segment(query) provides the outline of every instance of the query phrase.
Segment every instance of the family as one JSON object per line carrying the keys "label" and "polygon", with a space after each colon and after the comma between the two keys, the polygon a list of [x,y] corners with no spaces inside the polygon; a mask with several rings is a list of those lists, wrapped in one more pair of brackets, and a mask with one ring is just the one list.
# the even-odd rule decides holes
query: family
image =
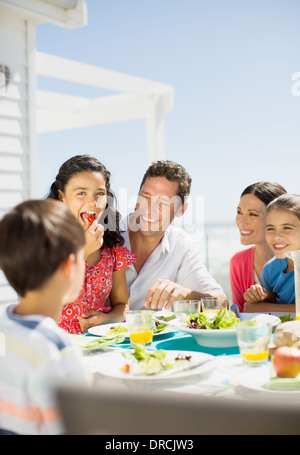
{"label": "family", "polygon": [[[7,355],[0,357],[0,434],[55,434],[63,431],[53,395],[53,384],[60,378],[86,384],[90,382],[77,351],[68,334],[81,334],[96,325],[124,320],[127,309],[154,309],[171,308],[174,301],[199,299],[208,295],[227,301],[222,288],[208,272],[187,233],[171,224],[174,219],[183,215],[189,206],[187,200],[191,186],[191,178],[182,166],[170,161],[158,161],[150,166],[142,179],[134,212],[123,221],[115,206],[114,196],[110,186],[110,173],[95,157],[80,155],[71,158],[62,164],[45,200],[31,200],[20,203],[0,220],[0,267],[11,285],[19,295],[19,303],[8,307],[0,320],[0,334],[5,338]],[[260,182],[247,187],[241,195],[237,208],[236,223],[240,233],[241,243],[250,247],[235,254],[230,260],[230,278],[232,293],[232,303],[238,306],[240,312],[295,311],[294,270],[293,261],[286,256],[286,252],[300,249],[300,196],[289,194],[278,183]]]}
{"label": "family", "polygon": [[[182,229],[172,226],[173,218],[182,216],[189,206],[187,200],[191,186],[191,178],[182,165],[169,161],[158,161],[148,168],[141,182],[135,211],[122,221],[115,207],[113,195],[110,186],[110,173],[98,160],[89,156],[84,155],[71,158],[62,165],[52,186],[48,197],[65,203],[81,224],[85,232],[86,242],[85,265],[86,269],[84,285],[79,296],[75,301],[64,306],[59,319],[59,325],[70,333],[86,332],[91,326],[123,320],[130,301],[130,309],[150,308],[154,309],[170,308],[176,299],[199,299],[205,295],[226,299],[223,289],[208,272],[202,262],[189,236]],[[242,193],[237,210],[236,221],[243,245],[254,245],[234,255],[230,263],[230,277],[232,292],[232,303],[237,304],[241,312],[282,311],[294,311],[295,300],[293,262],[283,254],[287,251],[300,248],[300,197],[287,194],[284,188],[277,183],[261,182],[247,187]]]}
{"label": "family", "polygon": [[[142,178],[135,210],[123,221],[115,206],[114,196],[110,186],[110,172],[96,158],[86,155],[77,155],[62,164],[49,192],[48,199],[54,199],[64,203],[82,226],[85,233],[85,273],[84,284],[78,297],[64,306],[59,316],[58,325],[70,333],[81,333],[96,325],[124,320],[126,309],[138,309],[145,308],[154,309],[171,308],[174,301],[199,299],[204,296],[214,296],[225,300],[226,296],[221,287],[205,268],[188,234],[181,229],[172,225],[173,218],[182,216],[188,208],[187,200],[191,186],[191,178],[182,166],[171,161],[159,161],[151,165]],[[237,208],[236,221],[242,245],[253,245],[235,254],[230,260],[230,280],[233,304],[237,304],[240,312],[295,311],[295,299],[293,261],[285,256],[285,252],[300,249],[300,196],[287,194],[286,190],[278,184],[270,182],[260,182],[249,186],[242,192]]]}

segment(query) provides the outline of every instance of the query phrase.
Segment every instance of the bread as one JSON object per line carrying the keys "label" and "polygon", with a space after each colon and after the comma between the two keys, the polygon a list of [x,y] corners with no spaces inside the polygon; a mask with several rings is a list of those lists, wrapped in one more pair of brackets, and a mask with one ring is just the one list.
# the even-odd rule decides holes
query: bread
{"label": "bread", "polygon": [[289,321],[281,324],[275,329],[273,337],[273,343],[276,348],[283,346],[296,347],[300,349],[300,320],[296,321]]}

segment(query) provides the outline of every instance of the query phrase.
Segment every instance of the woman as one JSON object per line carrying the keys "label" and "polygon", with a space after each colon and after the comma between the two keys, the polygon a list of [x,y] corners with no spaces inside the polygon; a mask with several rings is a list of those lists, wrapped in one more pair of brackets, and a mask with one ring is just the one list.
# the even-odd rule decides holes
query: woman
{"label": "woman", "polygon": [[269,182],[258,182],[249,186],[242,192],[237,210],[236,221],[237,226],[240,232],[240,240],[242,245],[254,245],[249,248],[236,253],[231,259],[230,264],[230,280],[232,296],[232,304],[238,305],[240,312],[243,312],[245,303],[244,294],[251,286],[260,282],[259,278],[265,263],[271,259],[274,255],[266,240],[266,207],[272,200],[287,192],[280,184]]}

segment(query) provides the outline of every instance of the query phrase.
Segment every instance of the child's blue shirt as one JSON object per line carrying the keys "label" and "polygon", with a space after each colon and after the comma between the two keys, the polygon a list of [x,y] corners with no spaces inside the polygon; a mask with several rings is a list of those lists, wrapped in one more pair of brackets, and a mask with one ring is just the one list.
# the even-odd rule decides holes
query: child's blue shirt
{"label": "child's blue shirt", "polygon": [[288,262],[287,258],[281,259],[274,257],[267,262],[263,268],[262,273],[260,277],[261,282],[267,291],[277,294],[276,303],[281,304],[295,304],[295,297],[294,274],[294,270],[287,273],[283,272],[287,269]]}

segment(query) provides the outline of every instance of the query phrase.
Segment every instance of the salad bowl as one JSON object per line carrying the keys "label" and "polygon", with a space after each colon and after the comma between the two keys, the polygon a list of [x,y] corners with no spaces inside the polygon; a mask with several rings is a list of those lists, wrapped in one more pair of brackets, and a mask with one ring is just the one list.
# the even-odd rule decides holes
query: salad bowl
{"label": "salad bowl", "polygon": [[275,326],[280,322],[280,318],[267,314],[257,314],[253,313],[245,314],[242,313],[238,319],[232,311],[225,309],[223,313],[224,318],[219,317],[220,324],[213,324],[210,322],[218,320],[216,316],[208,316],[206,322],[207,320],[206,328],[195,328],[190,326],[187,322],[183,322],[179,319],[174,319],[169,321],[165,321],[165,324],[171,326],[175,329],[192,335],[197,343],[198,344],[204,347],[220,348],[233,347],[238,346],[237,340],[236,325],[242,320],[253,320],[260,324],[269,324]]}
{"label": "salad bowl", "polygon": [[211,347],[215,348],[226,347],[233,347],[237,346],[237,336],[235,327],[231,328],[221,329],[197,329],[186,327],[182,324],[178,324],[178,330],[191,334],[194,338],[198,345],[205,347]]}
{"label": "salad bowl", "polygon": [[[173,320],[164,322],[168,325],[171,326],[175,329],[192,335],[197,343],[198,344],[205,347],[233,347],[237,346],[237,338],[236,331],[234,325],[227,328],[193,328],[189,326],[184,322],[178,319]],[[235,323],[238,323],[239,319],[235,318]]]}

